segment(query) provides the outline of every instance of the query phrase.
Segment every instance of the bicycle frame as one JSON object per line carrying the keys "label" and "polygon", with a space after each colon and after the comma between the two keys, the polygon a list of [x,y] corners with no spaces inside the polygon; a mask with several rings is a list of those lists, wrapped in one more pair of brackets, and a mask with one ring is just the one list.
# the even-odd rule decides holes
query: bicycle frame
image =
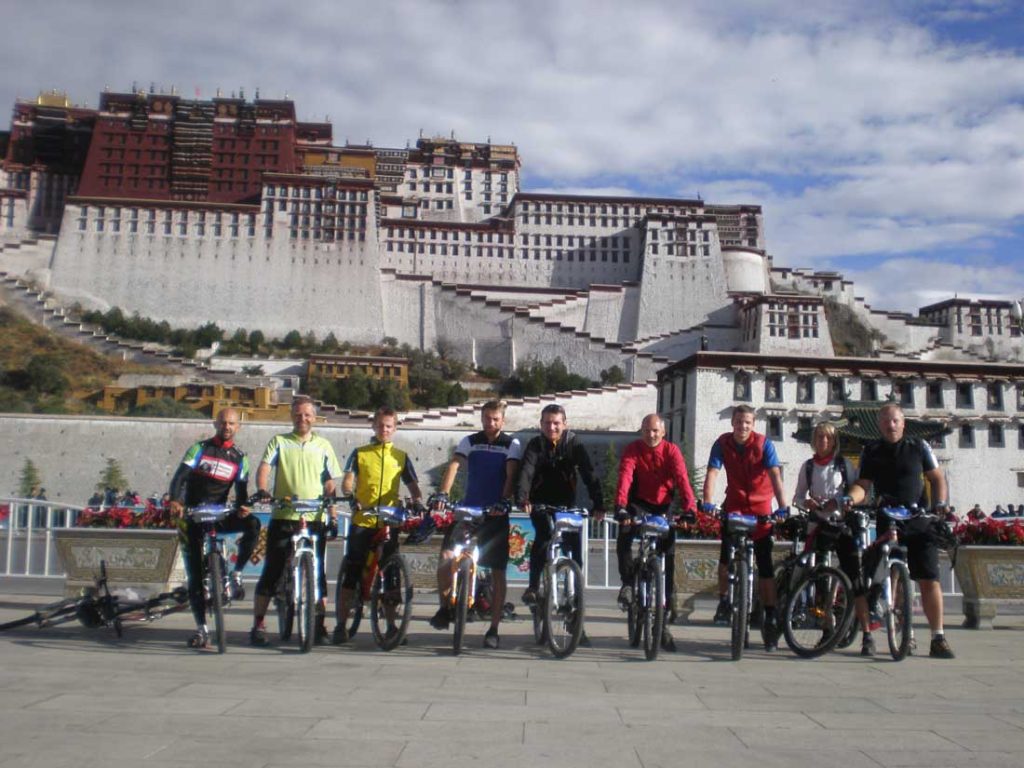
{"label": "bicycle frame", "polygon": [[460,541],[453,541],[453,556],[450,562],[452,577],[452,584],[449,596],[449,605],[455,610],[457,601],[460,564],[467,559],[470,564],[470,579],[467,610],[473,610],[475,601],[478,573],[479,549],[477,538],[477,530],[485,514],[485,509],[476,507],[452,506],[454,525],[463,525],[463,534]]}

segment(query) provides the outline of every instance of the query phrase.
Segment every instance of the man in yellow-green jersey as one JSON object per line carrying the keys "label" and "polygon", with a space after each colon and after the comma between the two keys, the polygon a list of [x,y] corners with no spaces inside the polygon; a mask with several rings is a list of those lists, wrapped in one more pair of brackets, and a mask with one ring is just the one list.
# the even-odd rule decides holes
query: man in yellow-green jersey
{"label": "man in yellow-green jersey", "polygon": [[[338,623],[332,639],[335,644],[346,643],[345,625],[376,530],[376,518],[372,508],[380,506],[394,506],[400,504],[400,484],[405,483],[415,504],[421,501],[422,496],[411,459],[406,452],[396,447],[392,440],[397,428],[397,414],[391,408],[380,408],[375,414],[373,424],[375,438],[368,444],[355,449],[346,462],[342,488],[345,495],[353,495],[355,499],[355,511],[349,531],[346,553],[339,576],[342,584],[337,611]],[[382,556],[382,560],[398,549],[398,529],[392,528]]]}
{"label": "man in yellow-green jersey", "polygon": [[[269,498],[271,471],[275,470],[272,497],[278,500],[290,498],[308,499],[335,495],[335,477],[341,473],[334,449],[326,439],[314,433],[312,428],[316,419],[316,409],[310,398],[296,398],[291,409],[293,428],[292,433],[275,435],[268,443],[257,471],[256,483],[259,494]],[[299,514],[285,506],[275,508],[267,532],[266,554],[262,573],[257,585],[254,608],[254,624],[250,634],[250,644],[260,646],[267,645],[264,618],[272,596],[286,564],[293,534],[300,527]],[[326,581],[324,569],[324,556],[326,544],[326,527],[323,521],[313,521],[308,528],[317,535],[318,581],[322,597],[317,607],[317,623],[315,638],[318,643],[327,642],[327,632],[324,622],[326,603]],[[332,505],[328,510],[332,523],[336,518],[336,510]]]}

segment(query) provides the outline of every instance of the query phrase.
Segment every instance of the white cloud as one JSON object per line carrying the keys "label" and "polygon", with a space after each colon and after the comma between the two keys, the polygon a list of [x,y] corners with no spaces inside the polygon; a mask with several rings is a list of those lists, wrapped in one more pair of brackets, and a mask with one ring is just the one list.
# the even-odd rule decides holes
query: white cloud
{"label": "white cloud", "polygon": [[187,0],[163,6],[117,0],[104,3],[50,2],[45,25],[32,4],[5,8],[6,42],[0,50],[0,104],[48,87],[66,87],[77,100],[95,102],[100,88],[176,84],[184,95],[260,87],[265,98],[289,94],[306,120],[332,116],[336,140],[402,146],[423,132],[518,144],[528,177],[541,178],[546,189],[699,194],[709,201],[764,203],[770,248],[781,264],[826,263],[843,255],[973,251],[998,238],[1011,236],[1024,218],[1024,55],[955,39],[945,26],[941,38],[924,25],[935,19],[1020,19],[1020,6],[1009,0],[818,0],[795,9],[783,0],[636,0],[630,4],[605,0],[415,0],[285,3],[234,0],[210,4]]}

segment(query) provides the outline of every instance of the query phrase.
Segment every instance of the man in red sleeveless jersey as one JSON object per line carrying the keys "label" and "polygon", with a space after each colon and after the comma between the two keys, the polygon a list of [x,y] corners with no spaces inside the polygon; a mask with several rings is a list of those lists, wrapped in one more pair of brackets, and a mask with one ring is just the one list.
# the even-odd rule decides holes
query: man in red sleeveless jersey
{"label": "man in red sleeveless jersey", "polygon": [[[783,516],[788,514],[778,458],[774,445],[766,436],[754,431],[755,410],[746,404],[734,407],[731,422],[733,431],[722,434],[713,445],[708,463],[702,497],[705,511],[713,508],[712,499],[718,474],[724,467],[727,481],[725,500],[722,506],[725,511],[758,516],[764,520],[752,535],[759,579],[760,598],[765,609],[764,635],[766,650],[775,650],[778,637],[778,626],[775,607],[776,595],[773,573],[771,527],[769,520],[772,512],[771,503],[773,495],[778,505],[777,513]],[[728,623],[731,611],[727,596],[727,543],[723,540],[718,569],[720,602],[714,618],[715,623]]]}

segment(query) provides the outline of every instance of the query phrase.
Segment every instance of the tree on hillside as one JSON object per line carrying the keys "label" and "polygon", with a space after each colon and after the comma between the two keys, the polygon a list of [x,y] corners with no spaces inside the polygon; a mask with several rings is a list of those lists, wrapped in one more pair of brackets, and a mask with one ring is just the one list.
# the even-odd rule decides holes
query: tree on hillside
{"label": "tree on hillside", "polygon": [[126,415],[136,417],[195,419],[203,419],[208,418],[202,413],[192,408],[185,403],[169,397],[162,397],[148,402],[140,406],[136,406],[128,410]]}
{"label": "tree on hillside", "polygon": [[30,459],[26,458],[22,467],[19,479],[18,494],[20,498],[32,498],[36,495],[42,484],[42,480],[39,472],[34,462]]}
{"label": "tree on hillside", "polygon": [[119,492],[128,488],[128,482],[118,461],[113,458],[108,458],[105,466],[95,487],[97,491],[103,491],[108,488],[112,488]]}
{"label": "tree on hillside", "polygon": [[45,355],[32,357],[25,369],[25,378],[28,388],[39,394],[46,395],[63,395],[69,388],[69,381],[64,372],[62,361],[55,356]]}

